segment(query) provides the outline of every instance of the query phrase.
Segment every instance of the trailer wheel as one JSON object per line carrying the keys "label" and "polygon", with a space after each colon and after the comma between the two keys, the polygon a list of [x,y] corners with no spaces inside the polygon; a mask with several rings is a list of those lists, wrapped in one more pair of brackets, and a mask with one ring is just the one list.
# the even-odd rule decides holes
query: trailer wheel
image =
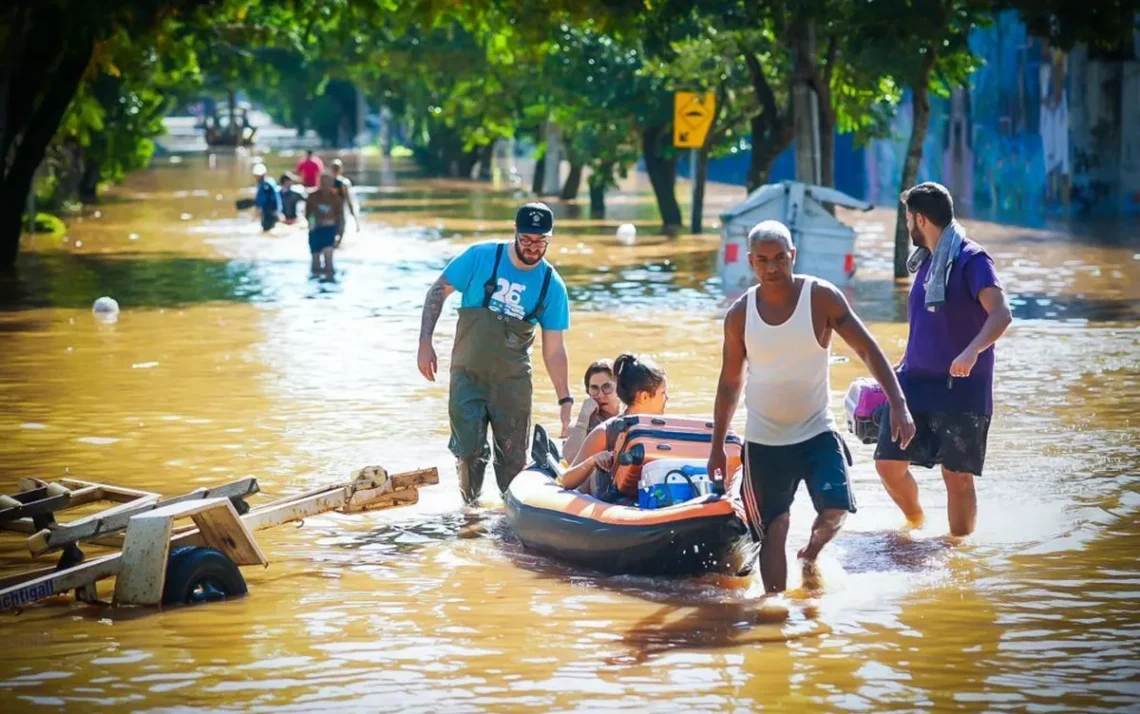
{"label": "trailer wheel", "polygon": [[247,588],[244,578],[237,566],[223,553],[213,548],[192,546],[185,546],[173,550],[169,556],[162,603],[168,605],[191,604],[213,601],[247,594]]}

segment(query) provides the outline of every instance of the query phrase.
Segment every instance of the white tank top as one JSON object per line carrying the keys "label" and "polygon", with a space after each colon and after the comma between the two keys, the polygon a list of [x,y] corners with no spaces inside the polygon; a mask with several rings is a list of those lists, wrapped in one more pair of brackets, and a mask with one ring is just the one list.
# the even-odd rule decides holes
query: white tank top
{"label": "white tank top", "polygon": [[793,314],[779,326],[768,325],[760,316],[757,306],[757,287],[751,288],[746,299],[745,343],[747,354],[747,381],[745,390],[746,422],[746,441],[775,446],[799,443],[836,428],[830,409],[830,349],[821,347],[814,331],[812,316],[812,277],[802,276],[804,281]]}

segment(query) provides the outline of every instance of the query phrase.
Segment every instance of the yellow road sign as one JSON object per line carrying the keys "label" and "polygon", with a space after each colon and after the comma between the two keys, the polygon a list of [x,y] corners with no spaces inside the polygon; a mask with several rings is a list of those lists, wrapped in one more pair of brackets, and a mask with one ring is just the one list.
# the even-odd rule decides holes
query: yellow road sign
{"label": "yellow road sign", "polygon": [[675,92],[674,146],[680,148],[698,148],[702,146],[715,115],[715,93]]}

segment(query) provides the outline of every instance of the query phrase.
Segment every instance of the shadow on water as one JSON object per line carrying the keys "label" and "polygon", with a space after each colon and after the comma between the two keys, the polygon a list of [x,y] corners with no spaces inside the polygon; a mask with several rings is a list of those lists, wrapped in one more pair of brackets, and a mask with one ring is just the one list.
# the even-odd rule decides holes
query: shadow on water
{"label": "shadow on water", "polygon": [[583,587],[583,592],[600,589],[618,595],[637,598],[660,606],[619,634],[626,652],[611,658],[610,664],[640,663],[674,649],[725,649],[750,644],[776,643],[823,634],[826,627],[797,613],[792,616],[786,603],[779,599],[746,595],[751,579],[714,576],[676,579],[609,575],[566,564],[526,549],[510,530],[500,510],[477,510],[441,514],[422,522],[384,525],[366,533],[343,539],[338,546],[355,552],[368,551],[370,565],[394,567],[423,554],[429,546],[454,540],[478,538],[488,540],[499,554],[517,568],[566,585]]}
{"label": "shadow on water", "polygon": [[9,311],[50,307],[89,308],[94,297],[113,294],[123,307],[168,307],[216,301],[246,302],[267,299],[259,267],[250,263],[189,257],[167,253],[99,255],[60,252],[28,253],[21,260],[18,272],[0,276],[0,310]]}
{"label": "shadow on water", "polygon": [[604,590],[618,595],[637,598],[658,605],[651,613],[637,620],[620,632],[620,642],[626,652],[608,658],[606,663],[616,665],[640,664],[672,650],[719,650],[766,643],[783,644],[793,640],[825,634],[827,626],[814,620],[811,608],[792,609],[784,598],[769,596],[753,597],[747,593],[753,579],[710,575],[688,578],[660,578],[637,576],[609,575],[572,566],[528,550],[518,541],[500,518],[493,528],[499,551],[516,567],[549,579],[591,590]]}
{"label": "shadow on water", "polygon": [[951,554],[956,545],[950,537],[916,538],[907,532],[895,530],[844,532],[837,540],[835,554],[845,572],[853,575],[892,572],[917,573],[929,573],[942,567],[944,559]]}

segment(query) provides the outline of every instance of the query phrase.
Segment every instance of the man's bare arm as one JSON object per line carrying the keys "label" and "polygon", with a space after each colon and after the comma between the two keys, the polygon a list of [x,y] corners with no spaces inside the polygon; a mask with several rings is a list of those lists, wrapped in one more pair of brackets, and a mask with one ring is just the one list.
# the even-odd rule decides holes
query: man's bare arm
{"label": "man's bare arm", "polygon": [[426,295],[421,318],[420,342],[432,339],[436,325],[441,314],[444,303],[449,295],[456,290],[442,274],[429,289]]}
{"label": "man's bare arm", "polygon": [[892,405],[896,407],[905,403],[905,399],[893,369],[879,345],[859,318],[851,309],[846,299],[840,291],[832,285],[817,283],[813,298],[820,297],[825,308],[829,325],[856,353],[882,387]]}
{"label": "man's bare arm", "polygon": [[891,407],[892,438],[906,448],[914,434],[914,425],[896,374],[879,345],[859,318],[851,309],[842,293],[832,285],[817,283],[812,298],[820,300],[825,310],[829,325],[856,353],[886,393]]}
{"label": "man's bare arm", "polygon": [[556,394],[559,399],[570,396],[568,384],[568,353],[565,343],[563,330],[547,330],[543,329],[542,334],[542,353],[544,362]]}
{"label": "man's bare arm", "polygon": [[[722,351],[722,366],[719,378],[714,408],[713,447],[723,446],[728,429],[738,404],[743,383],[746,354],[744,335],[748,302],[746,296],[738,300],[729,310],[724,321],[724,339]],[[727,478],[732,474],[723,474]]]}
{"label": "man's bare arm", "polygon": [[991,286],[982,289],[978,295],[978,299],[988,314],[987,318],[981,330],[968,347],[974,354],[979,354],[995,343],[1002,336],[1013,320],[1012,314],[1003,290],[998,287]]}

